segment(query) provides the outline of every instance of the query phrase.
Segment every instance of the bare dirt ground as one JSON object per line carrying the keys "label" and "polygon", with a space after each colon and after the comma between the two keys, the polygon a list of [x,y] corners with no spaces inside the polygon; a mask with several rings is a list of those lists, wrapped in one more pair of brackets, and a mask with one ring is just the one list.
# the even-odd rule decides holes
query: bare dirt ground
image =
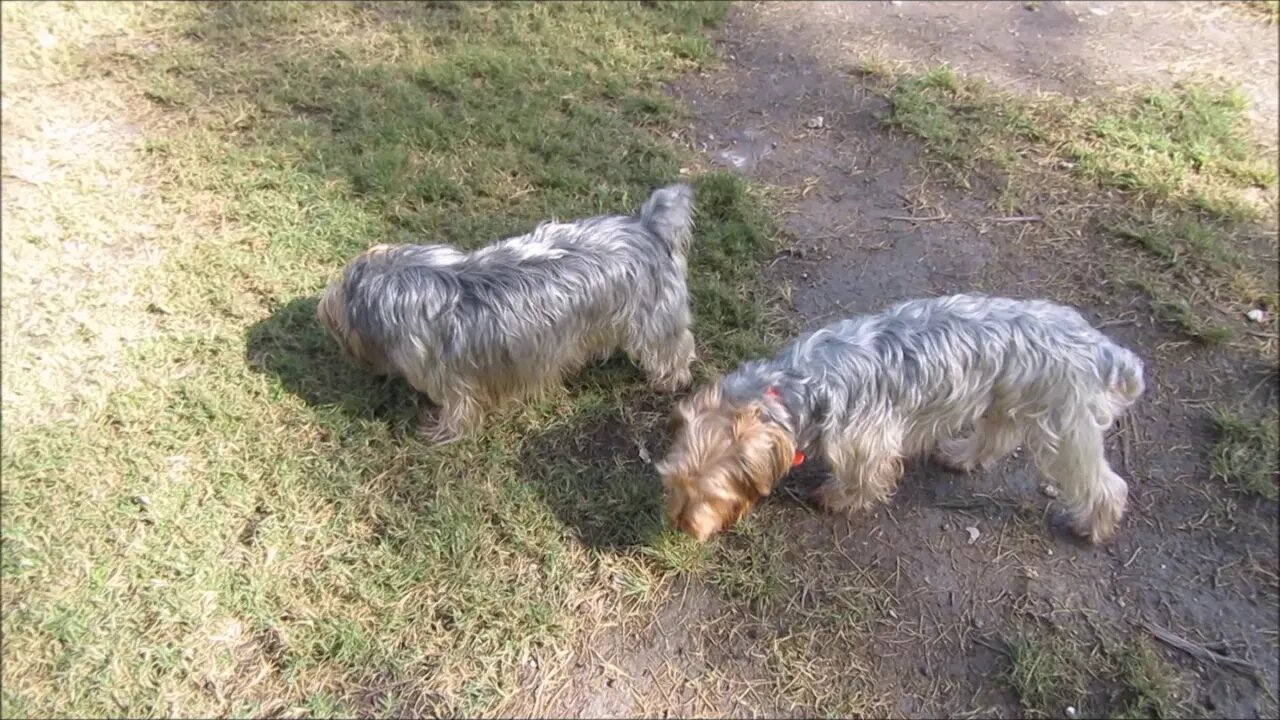
{"label": "bare dirt ground", "polygon": [[[784,226],[793,246],[770,269],[779,284],[789,287],[800,326],[811,329],[839,316],[876,310],[907,297],[966,291],[1053,298],[1072,303],[1148,360],[1148,394],[1112,439],[1109,456],[1131,483],[1130,513],[1117,540],[1103,549],[1080,545],[1059,530],[1029,464],[1017,457],[973,478],[956,477],[921,462],[910,469],[892,506],[854,518],[823,516],[795,497],[778,497],[761,509],[758,531],[775,535],[775,558],[744,558],[744,562],[768,563],[797,590],[775,604],[740,602],[694,581],[647,626],[604,631],[578,657],[558,691],[536,694],[536,711],[577,716],[648,715],[890,714],[911,716],[1018,715],[1023,712],[1008,680],[1012,637],[1022,628],[1073,639],[1092,663],[1104,649],[1148,636],[1144,621],[1261,668],[1257,678],[1151,643],[1177,673],[1177,714],[1235,717],[1274,716],[1277,711],[1277,524],[1275,503],[1237,497],[1208,479],[1206,403],[1226,398],[1263,405],[1276,403],[1275,364],[1235,353],[1191,348],[1157,325],[1140,301],[1054,254],[1052,239],[1034,241],[1019,224],[994,222],[990,188],[962,192],[929,182],[916,171],[920,147],[880,130],[876,117],[884,102],[860,82],[855,69],[869,60],[947,64],[1016,92],[1054,91],[1071,97],[1215,76],[1240,86],[1250,100],[1259,137],[1277,136],[1277,30],[1218,5],[1181,3],[913,3],[740,4],[719,37],[724,69],[672,89],[696,116],[686,139],[710,165],[726,165],[781,191],[790,212]],[[1115,687],[1091,681],[1073,711],[1081,715],[1115,713],[1123,703]],[[793,483],[799,489],[823,471],[809,467]],[[945,220],[912,223],[888,218],[943,215]],[[841,598],[879,598],[853,608]]]}

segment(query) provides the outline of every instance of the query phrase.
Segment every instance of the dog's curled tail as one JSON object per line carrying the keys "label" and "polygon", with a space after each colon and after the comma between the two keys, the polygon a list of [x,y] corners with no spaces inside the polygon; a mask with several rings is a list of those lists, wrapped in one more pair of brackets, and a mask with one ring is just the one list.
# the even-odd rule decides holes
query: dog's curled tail
{"label": "dog's curled tail", "polygon": [[690,186],[683,184],[675,184],[657,190],[648,198],[641,210],[640,221],[666,242],[673,252],[684,255],[692,238],[694,193]]}
{"label": "dog's curled tail", "polygon": [[1127,349],[1106,341],[1099,346],[1097,359],[1100,377],[1104,384],[1109,407],[1105,408],[1108,415],[1115,416],[1131,406],[1145,390],[1144,371],[1144,364],[1138,356]]}

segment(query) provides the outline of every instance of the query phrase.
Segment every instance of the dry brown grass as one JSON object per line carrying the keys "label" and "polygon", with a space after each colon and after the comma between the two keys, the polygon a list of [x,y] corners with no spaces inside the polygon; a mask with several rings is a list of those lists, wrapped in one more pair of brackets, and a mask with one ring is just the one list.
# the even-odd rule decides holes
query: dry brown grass
{"label": "dry brown grass", "polygon": [[154,176],[140,156],[144,125],[155,127],[160,115],[122,84],[109,78],[83,76],[66,67],[69,49],[101,42],[130,22],[131,13],[92,7],[16,3],[5,6],[4,70],[3,223],[4,371],[3,406],[7,427],[14,429],[75,416],[101,407],[106,397],[127,374],[123,357],[130,347],[157,335],[156,314],[148,311],[151,296],[147,271],[156,267],[174,243],[173,229],[182,219],[174,216],[153,191]]}
{"label": "dry brown grass", "polygon": [[[579,636],[658,603],[671,567],[653,558],[678,543],[662,534],[656,486],[632,443],[660,419],[624,363],[590,369],[573,386],[494,418],[485,436],[442,450],[425,447],[413,434],[414,401],[405,387],[368,378],[343,363],[315,322],[312,296],[349,255],[375,241],[428,237],[471,246],[546,218],[632,210],[645,192],[677,176],[682,163],[661,131],[672,109],[652,99],[664,79],[711,58],[702,30],[721,6],[168,4],[24,4],[4,5],[4,695],[5,716],[479,713],[505,704],[531,658],[557,663]],[[768,229],[754,195],[733,177],[700,177],[699,253],[693,263],[704,358],[724,364],[763,342],[773,324],[754,267],[769,251]],[[622,428],[616,438],[595,436],[599,427]]]}

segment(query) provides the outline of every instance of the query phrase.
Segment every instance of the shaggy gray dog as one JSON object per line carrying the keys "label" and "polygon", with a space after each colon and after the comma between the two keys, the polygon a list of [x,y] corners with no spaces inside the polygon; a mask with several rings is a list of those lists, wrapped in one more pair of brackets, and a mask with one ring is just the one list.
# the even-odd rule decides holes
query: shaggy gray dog
{"label": "shaggy gray dog", "polygon": [[1104,458],[1104,430],[1144,392],[1142,360],[1096,331],[1073,309],[1045,302],[958,295],[900,303],[882,314],[845,320],[798,338],[773,360],[752,361],[677,405],[673,418],[674,445],[659,469],[670,495],[668,511],[678,527],[701,540],[734,524],[809,452],[822,453],[834,474],[819,489],[819,502],[830,510],[863,509],[888,499],[897,486],[904,458],[933,450],[938,462],[970,472],[1026,444],[1042,473],[1060,485],[1074,530],[1097,543],[1113,533],[1125,509],[1128,488]]}
{"label": "shaggy gray dog", "polygon": [[402,377],[440,406],[436,424],[424,424],[424,434],[438,442],[453,441],[472,428],[485,412],[510,398],[533,392],[592,359],[604,358],[620,347],[645,370],[651,385],[659,391],[675,391],[691,383],[690,365],[695,355],[686,282],[686,254],[692,233],[693,191],[686,185],[674,185],[655,191],[636,216],[601,216],[568,223],[546,222],[532,232],[467,253],[445,245],[378,245],[356,257],[328,287],[318,305],[318,317],[354,361],[375,373]]}

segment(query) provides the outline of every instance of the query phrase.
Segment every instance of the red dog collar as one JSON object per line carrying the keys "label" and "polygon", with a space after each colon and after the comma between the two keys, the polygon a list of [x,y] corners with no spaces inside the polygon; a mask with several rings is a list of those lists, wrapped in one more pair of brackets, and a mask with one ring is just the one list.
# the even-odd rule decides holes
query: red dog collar
{"label": "red dog collar", "polygon": [[[782,397],[777,388],[770,386],[763,392],[766,396],[776,400],[782,403]],[[792,468],[796,467],[802,464],[806,459],[804,454],[800,451],[796,450],[793,457]]]}

